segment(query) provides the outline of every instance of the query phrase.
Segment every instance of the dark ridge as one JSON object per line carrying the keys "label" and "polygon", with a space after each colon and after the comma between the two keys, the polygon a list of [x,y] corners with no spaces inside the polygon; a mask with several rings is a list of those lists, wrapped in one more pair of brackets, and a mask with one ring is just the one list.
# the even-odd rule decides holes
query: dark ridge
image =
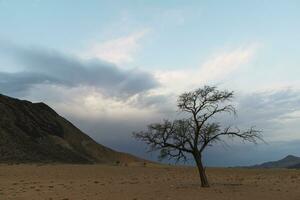
{"label": "dark ridge", "polygon": [[288,155],[282,159],[276,161],[266,162],[258,165],[250,166],[250,168],[300,168],[300,157],[297,157],[292,155]]}
{"label": "dark ridge", "polygon": [[32,103],[28,101],[9,97],[0,94],[0,162],[5,163],[93,163],[117,163],[138,162],[142,160],[128,154],[118,152],[97,143],[91,138],[82,132],[71,123],[59,115],[51,108],[47,105],[43,103]]}

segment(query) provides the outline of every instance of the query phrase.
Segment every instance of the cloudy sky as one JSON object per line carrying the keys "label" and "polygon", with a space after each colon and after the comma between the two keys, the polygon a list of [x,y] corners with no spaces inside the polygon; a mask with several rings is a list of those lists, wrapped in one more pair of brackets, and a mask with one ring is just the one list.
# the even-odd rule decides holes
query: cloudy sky
{"label": "cloudy sky", "polygon": [[235,91],[235,104],[238,110],[238,116],[228,122],[243,127],[255,126],[263,131],[264,137],[268,144],[250,145],[233,141],[231,146],[220,144],[206,152],[205,158],[207,165],[222,166],[243,165],[278,159],[289,154],[300,155],[300,33],[300,1],[295,1],[188,1],[147,1],[53,0],[0,0],[0,93],[37,102],[42,101],[54,108],[57,112],[71,121],[97,141],[112,148],[155,160],[155,154],[147,154],[143,144],[135,142],[131,136],[131,132],[143,129],[149,123],[180,116],[176,109],[176,97],[184,91],[189,91],[204,85],[211,85]]}

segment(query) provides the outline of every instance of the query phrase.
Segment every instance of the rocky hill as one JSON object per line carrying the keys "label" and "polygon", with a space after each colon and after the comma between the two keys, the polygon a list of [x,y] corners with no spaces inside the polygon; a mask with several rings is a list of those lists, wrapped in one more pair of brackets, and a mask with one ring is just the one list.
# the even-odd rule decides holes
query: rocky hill
{"label": "rocky hill", "polygon": [[136,162],[140,162],[141,160],[131,155],[115,151],[102,145],[97,143],[91,138],[85,134],[68,121],[59,115],[52,109],[44,103],[32,103],[28,101],[20,100],[6,96],[0,94],[0,162],[5,163],[92,163],[107,163],[111,164],[118,163],[118,164]]}
{"label": "rocky hill", "polygon": [[251,166],[251,168],[300,168],[300,157],[298,157],[291,155],[289,155],[284,158],[280,160],[276,161],[267,162],[257,165]]}

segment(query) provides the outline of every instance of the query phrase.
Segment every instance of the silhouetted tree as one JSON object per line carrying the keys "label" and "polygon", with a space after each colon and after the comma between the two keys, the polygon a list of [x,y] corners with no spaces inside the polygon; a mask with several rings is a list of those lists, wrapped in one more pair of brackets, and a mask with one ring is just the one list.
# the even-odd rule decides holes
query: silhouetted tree
{"label": "silhouetted tree", "polygon": [[255,130],[253,127],[244,131],[230,126],[221,128],[220,123],[212,121],[217,114],[225,113],[234,114],[236,113],[234,106],[229,103],[232,99],[234,95],[233,92],[216,90],[218,89],[215,87],[205,86],[194,91],[181,94],[178,98],[178,106],[179,110],[185,113],[186,118],[172,121],[164,120],[163,123],[156,123],[148,125],[147,130],[133,133],[134,137],[139,140],[143,141],[149,145],[151,150],[160,150],[160,158],[175,158],[177,162],[182,159],[186,162],[188,154],[192,155],[196,163],[199,173],[202,187],[209,187],[209,184],[202,161],[202,156],[203,152],[207,146],[210,146],[214,143],[222,140],[225,136],[242,138],[242,140],[254,143],[258,140],[262,140],[261,135],[261,131]]}

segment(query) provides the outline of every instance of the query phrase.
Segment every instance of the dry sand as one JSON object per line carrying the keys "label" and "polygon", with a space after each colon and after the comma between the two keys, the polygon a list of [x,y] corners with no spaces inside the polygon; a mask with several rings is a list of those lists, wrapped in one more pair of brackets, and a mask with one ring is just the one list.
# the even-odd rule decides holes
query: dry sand
{"label": "dry sand", "polygon": [[207,169],[209,179],[211,183],[211,188],[200,188],[197,171],[193,168],[187,167],[147,166],[146,167],[132,166],[127,167],[123,166],[85,165],[0,165],[0,200],[7,200],[13,199],[26,200],[109,200],[155,200],[159,199],[166,200],[170,199],[174,200],[265,200],[282,200],[286,199],[291,200],[300,200],[300,170],[282,170],[218,169]]}

